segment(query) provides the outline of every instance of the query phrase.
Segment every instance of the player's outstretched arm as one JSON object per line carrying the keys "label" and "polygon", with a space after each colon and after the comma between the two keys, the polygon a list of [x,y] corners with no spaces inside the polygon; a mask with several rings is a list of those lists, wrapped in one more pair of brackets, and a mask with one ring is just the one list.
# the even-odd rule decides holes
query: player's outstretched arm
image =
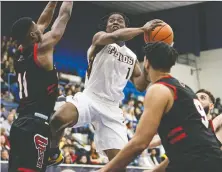
{"label": "player's outstretched arm", "polygon": [[105,166],[100,172],[112,172],[119,171],[125,167],[137,156],[145,149],[147,148],[154,135],[155,135],[159,126],[162,116],[167,108],[169,102],[173,100],[173,96],[170,90],[166,87],[162,85],[158,84],[155,84],[150,87],[148,91],[149,93],[145,95],[144,106],[144,111],[142,116],[137,127],[136,132],[134,136],[124,148],[118,153],[116,157]]}
{"label": "player's outstretched arm", "polygon": [[37,22],[37,24],[41,32],[43,33],[45,30],[49,25],[50,24],[54,14],[55,9],[57,5],[57,1],[52,1],[48,2],[48,3],[44,10],[41,14]]}
{"label": "player's outstretched arm", "polygon": [[43,39],[43,43],[42,43],[44,47],[54,47],[59,41],[62,37],[64,33],[68,22],[71,16],[73,5],[73,1],[67,1],[63,2],[60,8],[59,14],[52,27],[50,31],[45,34],[44,35]]}
{"label": "player's outstretched arm", "polygon": [[143,33],[148,31],[157,26],[161,25],[161,23],[164,23],[160,20],[152,20],[151,22],[150,20],[150,25],[144,25],[143,27],[137,28],[125,28],[117,30],[111,33],[109,33],[102,31],[95,34],[93,38],[92,45],[99,46],[107,45],[113,43],[115,43],[119,41],[127,41]]}

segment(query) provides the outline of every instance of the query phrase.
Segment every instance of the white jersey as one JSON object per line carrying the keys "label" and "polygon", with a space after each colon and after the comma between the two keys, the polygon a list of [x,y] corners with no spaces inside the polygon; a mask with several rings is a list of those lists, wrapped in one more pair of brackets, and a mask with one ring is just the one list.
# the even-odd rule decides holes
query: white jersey
{"label": "white jersey", "polygon": [[110,101],[116,102],[120,102],[124,97],[124,95],[123,90],[131,76],[133,72],[135,64],[137,60],[137,56],[127,47],[125,45],[121,47],[114,43],[112,44],[106,45],[95,57],[92,65],[91,72],[88,79],[88,74],[86,77],[85,86],[85,90],[93,93]]}

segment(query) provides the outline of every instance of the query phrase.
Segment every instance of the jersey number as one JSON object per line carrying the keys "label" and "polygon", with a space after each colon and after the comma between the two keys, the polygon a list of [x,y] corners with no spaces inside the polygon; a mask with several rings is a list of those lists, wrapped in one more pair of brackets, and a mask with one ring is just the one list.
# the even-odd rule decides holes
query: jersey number
{"label": "jersey number", "polygon": [[200,114],[201,116],[201,120],[205,127],[208,128],[209,126],[209,122],[207,118],[206,114],[200,102],[198,101],[200,100],[194,99],[194,104],[197,110]]}
{"label": "jersey number", "polygon": [[[23,73],[18,73],[18,77],[19,89],[19,95],[20,99],[24,98],[25,97],[28,97],[27,84],[26,75],[26,71]],[[22,96],[24,95],[24,97]]]}
{"label": "jersey number", "polygon": [[128,68],[128,73],[127,71],[126,79],[129,79],[128,76],[129,78],[130,70],[132,68]]}

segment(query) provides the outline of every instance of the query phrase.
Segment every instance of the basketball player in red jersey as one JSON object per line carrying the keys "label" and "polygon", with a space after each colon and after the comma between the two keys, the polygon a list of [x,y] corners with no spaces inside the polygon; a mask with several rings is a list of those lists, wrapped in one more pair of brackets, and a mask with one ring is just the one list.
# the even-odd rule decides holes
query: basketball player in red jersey
{"label": "basketball player in red jersey", "polygon": [[[196,94],[199,100],[203,107],[209,121],[211,122],[210,116],[210,112],[214,107],[215,99],[211,92],[208,91],[204,89],[201,89],[197,91]],[[221,136],[222,130],[222,115],[218,115],[214,120],[213,118],[212,125],[213,123],[212,128],[214,131],[217,137],[220,142],[220,143],[222,147],[222,134]],[[165,172],[165,170],[169,162],[168,158],[166,156],[166,159],[159,165],[154,169],[151,171],[154,172]],[[156,135],[151,142],[149,146],[151,148],[161,145],[161,140],[159,136],[157,135]],[[151,172],[150,170],[147,170],[143,172]]]}
{"label": "basketball player in red jersey", "polygon": [[[18,118],[13,123],[10,132],[10,138],[11,148],[9,162],[9,172],[44,172],[47,165],[57,164],[63,162],[63,157],[58,149],[49,151],[49,145],[51,136],[49,126],[49,119],[53,111],[58,94],[58,82],[57,73],[53,64],[53,51],[55,46],[63,36],[67,24],[71,16],[73,2],[63,2],[60,8],[59,14],[50,31],[44,33],[45,29],[50,25],[57,2],[48,2],[48,4],[36,24],[30,17],[24,17],[17,20],[12,27],[12,36],[20,45],[20,49],[16,54],[15,67],[19,88],[19,106],[17,110],[19,114]],[[58,155],[55,157],[50,157],[51,154]]]}
{"label": "basketball player in red jersey", "polygon": [[209,122],[206,118],[206,115],[195,93],[187,86],[171,76],[170,75],[170,69],[175,64],[178,54],[175,49],[162,42],[147,43],[144,49],[145,49],[145,57],[144,61],[145,71],[147,74],[147,80],[151,80],[152,85],[149,88],[145,97],[144,104],[144,111],[139,122],[135,135],[125,147],[125,148],[120,151],[114,159],[103,168],[102,167],[101,172],[105,172],[120,171],[125,167],[149,145],[154,135],[158,132],[162,141],[162,143],[170,160],[170,162],[166,170],[168,172],[209,172],[210,170],[216,172],[221,172],[222,166],[222,153],[219,147],[216,136],[209,126]]}
{"label": "basketball player in red jersey", "polygon": [[219,115],[215,118],[213,120],[211,119],[210,114],[211,110],[214,109],[215,99],[211,92],[208,91],[204,89],[199,89],[196,94],[204,109],[206,114],[207,114],[208,120],[210,121],[212,120],[212,128],[214,131],[217,137],[221,144],[222,144],[222,116],[221,114]]}

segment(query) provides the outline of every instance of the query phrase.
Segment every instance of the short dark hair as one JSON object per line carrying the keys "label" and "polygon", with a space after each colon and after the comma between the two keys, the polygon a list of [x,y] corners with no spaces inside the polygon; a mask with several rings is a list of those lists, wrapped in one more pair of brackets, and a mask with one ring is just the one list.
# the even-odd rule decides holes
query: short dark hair
{"label": "short dark hair", "polygon": [[129,18],[124,14],[120,12],[114,12],[110,13],[102,18],[101,19],[101,23],[99,25],[99,29],[104,30],[106,29],[107,23],[110,16],[114,14],[118,14],[122,16],[124,19],[126,26],[127,27],[129,27],[130,23]]}
{"label": "short dark hair", "polygon": [[205,89],[201,89],[197,91],[196,94],[199,93],[204,93],[208,95],[212,103],[215,104],[215,99],[212,93],[209,91]]}
{"label": "short dark hair", "polygon": [[28,17],[23,17],[19,19],[13,23],[11,31],[12,37],[12,38],[20,43],[24,43],[23,42],[25,39],[31,26],[32,26],[32,22],[33,22],[32,18]]}
{"label": "short dark hair", "polygon": [[143,49],[147,59],[148,59],[153,69],[167,71],[167,72],[170,71],[171,67],[175,64],[178,57],[178,52],[172,47],[166,43],[162,42],[163,41],[160,41],[156,42],[146,43],[146,44]]}

